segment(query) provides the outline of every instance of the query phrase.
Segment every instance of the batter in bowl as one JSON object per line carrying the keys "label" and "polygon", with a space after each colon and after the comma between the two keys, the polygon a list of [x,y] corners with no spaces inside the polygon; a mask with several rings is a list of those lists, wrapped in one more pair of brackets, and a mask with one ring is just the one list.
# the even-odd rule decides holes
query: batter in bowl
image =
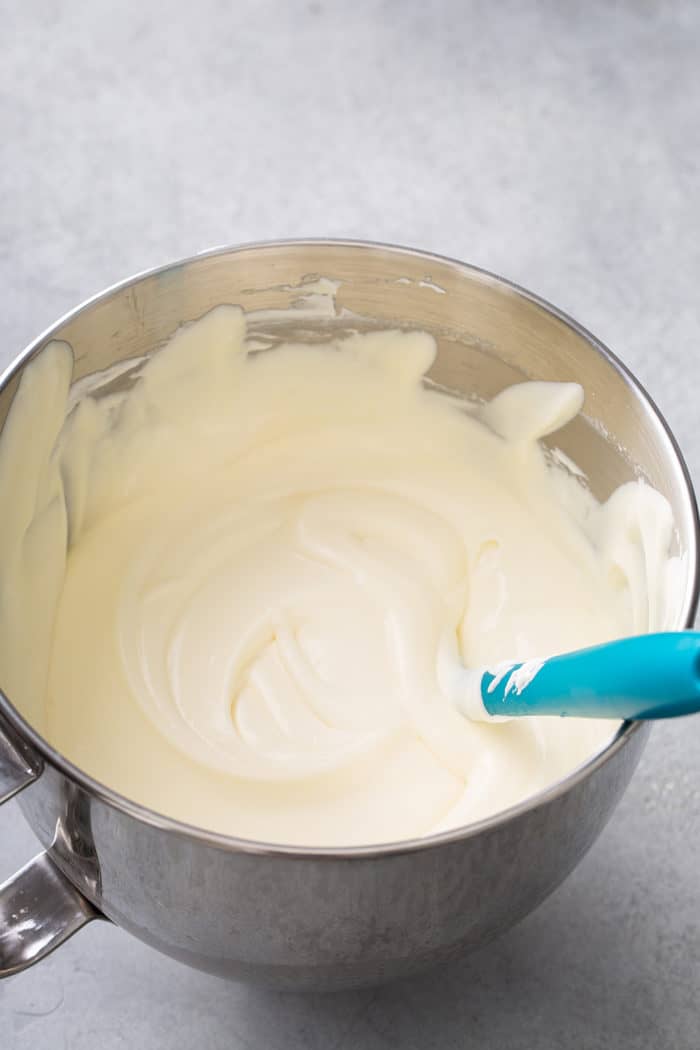
{"label": "batter in bowl", "polygon": [[[436,349],[427,333],[394,331],[355,335],[327,345],[288,345],[260,353],[247,350],[244,313],[223,305],[184,329],[142,366],[128,394],[82,398],[70,391],[71,348],[55,342],[27,369],[0,441],[0,491],[18,494],[0,527],[0,687],[57,749],[99,781],[156,811],[208,829],[257,840],[314,846],[369,844],[421,836],[469,823],[513,805],[568,773],[602,747],[617,728],[615,723],[537,718],[490,724],[470,722],[454,709],[442,684],[450,666],[485,667],[502,660],[544,656],[671,624],[678,560],[669,555],[674,523],[666,500],[642,481],[624,485],[601,506],[573,474],[549,465],[539,441],[578,413],[584,393],[576,384],[526,383],[507,389],[488,405],[468,404],[423,384]],[[35,470],[13,475],[16,443],[31,444]]]}

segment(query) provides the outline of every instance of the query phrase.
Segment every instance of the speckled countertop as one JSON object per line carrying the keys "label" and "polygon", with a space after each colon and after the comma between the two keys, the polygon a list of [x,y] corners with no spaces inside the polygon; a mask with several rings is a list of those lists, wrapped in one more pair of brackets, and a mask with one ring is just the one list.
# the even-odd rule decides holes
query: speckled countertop
{"label": "speckled countertop", "polygon": [[[214,244],[300,235],[362,236],[428,248],[477,263],[526,284],[581,320],[623,357],[650,389],[678,436],[696,480],[700,475],[697,399],[700,388],[700,76],[700,6],[690,0],[573,3],[568,0],[299,2],[280,0],[109,2],[1,1],[2,57],[0,64],[0,362],[7,362],[36,333],[76,302],[129,273]],[[302,998],[227,984],[183,968],[107,925],[91,926],[39,967],[0,985],[0,1045],[6,1050],[122,1048],[303,1050],[470,1048],[697,1050],[700,1040],[700,729],[699,720],[657,727],[634,782],[599,842],[561,889],[527,920],[480,954],[425,977],[375,991]],[[0,812],[0,879],[30,856],[37,846],[14,803]]]}

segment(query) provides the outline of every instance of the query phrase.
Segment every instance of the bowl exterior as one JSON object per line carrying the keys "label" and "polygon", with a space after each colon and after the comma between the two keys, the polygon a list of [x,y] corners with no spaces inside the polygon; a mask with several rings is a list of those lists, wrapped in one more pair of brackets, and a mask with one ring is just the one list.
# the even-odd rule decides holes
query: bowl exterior
{"label": "bowl exterior", "polygon": [[313,854],[246,852],[204,843],[181,832],[153,826],[99,798],[51,767],[19,798],[23,813],[60,870],[104,915],[156,949],[190,965],[221,976],[295,990],[337,989],[378,983],[413,973],[481,946],[530,912],[567,876],[598,836],[628,783],[649,733],[642,725],[619,741],[613,753],[569,788],[486,829],[404,851],[335,857]]}

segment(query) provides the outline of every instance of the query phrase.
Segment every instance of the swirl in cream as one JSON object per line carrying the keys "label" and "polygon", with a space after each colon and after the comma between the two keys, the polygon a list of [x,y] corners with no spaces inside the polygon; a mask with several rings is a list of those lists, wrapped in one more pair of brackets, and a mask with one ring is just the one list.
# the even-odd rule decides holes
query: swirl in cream
{"label": "swirl in cream", "polygon": [[[474,820],[513,804],[571,770],[606,741],[611,724],[537,719],[500,724],[473,724],[455,711],[442,685],[450,669],[549,654],[664,624],[672,575],[670,509],[659,495],[642,483],[623,487],[601,508],[571,475],[548,466],[537,440],[577,414],[583,393],[577,385],[532,383],[509,389],[485,407],[471,406],[422,385],[436,348],[426,334],[390,332],[353,336],[326,346],[289,346],[247,355],[243,314],[222,306],[179,334],[145,365],[128,395],[80,399],[63,427],[51,461],[60,480],[70,538],[46,679],[46,730],[52,742],[95,776],[129,796],[191,823],[253,838],[317,845],[363,843],[416,836]],[[67,390],[71,355],[57,344],[35,365],[50,388]],[[15,665],[8,670],[20,702],[25,680]]]}

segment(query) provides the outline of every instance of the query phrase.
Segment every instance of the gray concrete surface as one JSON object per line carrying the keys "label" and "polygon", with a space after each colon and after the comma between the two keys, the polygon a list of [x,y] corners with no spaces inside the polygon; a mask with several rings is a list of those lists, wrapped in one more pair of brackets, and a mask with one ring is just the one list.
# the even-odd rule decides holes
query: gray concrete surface
{"label": "gray concrete surface", "polygon": [[[697,399],[700,392],[700,77],[700,6],[692,0],[599,2],[422,0],[274,2],[51,0],[0,0],[0,361],[6,362],[37,332],[77,301],[131,272],[213,244],[298,235],[345,235],[408,243],[468,259],[521,281],[575,315],[617,350],[647,384],[680,438],[696,480],[700,475]],[[0,986],[0,1046],[5,1050],[123,1048],[301,1049],[620,1048],[698,1050],[700,1035],[700,718],[658,728],[631,788],[604,836],[570,879],[540,910],[486,951],[442,971],[375,992],[300,999],[227,984],[180,967],[107,925],[87,929],[42,965]],[[0,877],[30,857],[36,844],[12,803],[0,813]]]}

